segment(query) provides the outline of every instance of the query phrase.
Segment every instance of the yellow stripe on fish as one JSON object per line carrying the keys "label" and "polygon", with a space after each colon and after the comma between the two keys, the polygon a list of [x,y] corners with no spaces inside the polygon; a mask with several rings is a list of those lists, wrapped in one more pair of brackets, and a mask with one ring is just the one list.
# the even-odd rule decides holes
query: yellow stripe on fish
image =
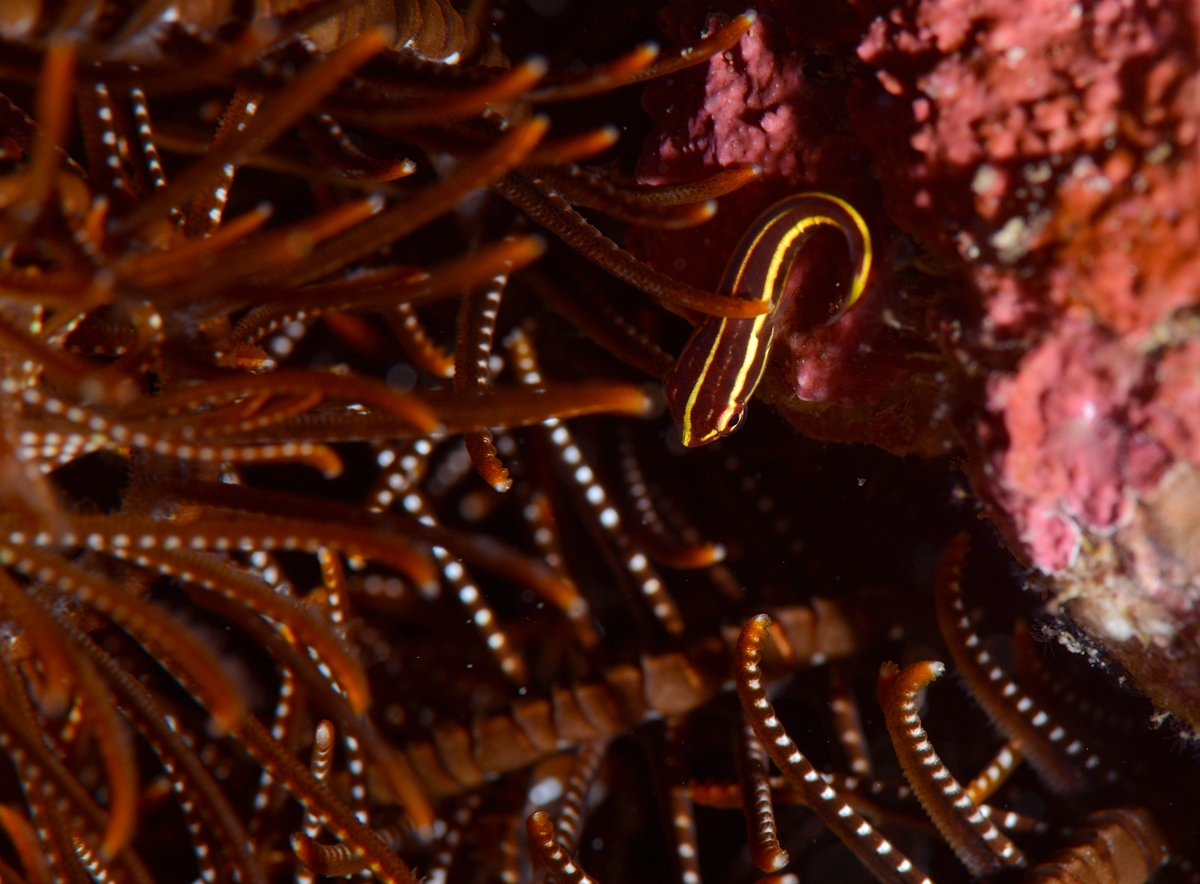
{"label": "yellow stripe on fish", "polygon": [[872,266],[872,246],[869,230],[862,216],[846,201],[828,194],[812,192],[790,196],[767,209],[745,233],[730,258],[717,292],[730,297],[763,301],[771,305],[767,313],[748,319],[709,316],[696,328],[664,382],[664,390],[670,411],[681,430],[683,443],[690,448],[706,444],[734,431],[739,426],[747,403],[761,379],[771,349],[779,307],[798,252],[818,228],[830,225],[843,231],[854,268],[851,288],[831,322],[857,302],[865,290]]}

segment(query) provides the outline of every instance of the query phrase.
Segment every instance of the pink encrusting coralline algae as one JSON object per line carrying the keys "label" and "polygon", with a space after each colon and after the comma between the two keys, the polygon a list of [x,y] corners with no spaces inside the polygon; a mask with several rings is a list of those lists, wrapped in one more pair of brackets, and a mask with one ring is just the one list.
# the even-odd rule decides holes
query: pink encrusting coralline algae
{"label": "pink encrusting coralline algae", "polygon": [[[665,269],[710,288],[741,229],[774,198],[803,189],[829,190],[861,206],[878,235],[885,265],[867,301],[832,326],[788,322],[770,393],[799,428],[825,438],[874,442],[895,451],[932,451],[950,443],[949,421],[967,453],[974,486],[1016,553],[1047,576],[1063,604],[1096,645],[1123,664],[1154,701],[1200,731],[1200,310],[1200,3],[1122,0],[915,0],[899,4],[860,0],[850,4],[759,3],[760,21],[735,50],[713,60],[707,71],[648,89],[646,103],[657,124],[639,169],[645,181],[681,180],[740,162],[764,167],[763,187],[732,200],[712,226],[666,235],[637,232],[632,245]],[[704,6],[680,1],[665,18],[680,37],[744,5]]]}

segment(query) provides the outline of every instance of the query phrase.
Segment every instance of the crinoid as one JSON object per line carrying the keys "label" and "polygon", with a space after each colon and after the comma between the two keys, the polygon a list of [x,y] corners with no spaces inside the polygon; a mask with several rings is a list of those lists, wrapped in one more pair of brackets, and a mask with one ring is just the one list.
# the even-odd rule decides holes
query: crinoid
{"label": "crinoid", "polygon": [[[10,760],[0,781],[0,877],[12,882],[265,882],[364,875],[388,882],[531,880],[531,857],[561,879],[630,882],[676,873],[685,884],[743,880],[792,862],[815,873],[852,855],[789,808],[773,823],[772,803],[805,791],[772,778],[760,720],[744,719],[728,683],[764,667],[739,693],[755,709],[768,678],[784,692],[772,728],[806,705],[840,748],[817,758],[852,811],[898,832],[896,844],[949,867],[950,854],[880,760],[885,728],[857,699],[878,662],[935,643],[929,540],[951,535],[962,519],[943,510],[946,471],[797,442],[763,417],[754,431],[685,458],[654,389],[673,363],[688,318],[760,316],[765,305],[697,290],[647,266],[614,244],[619,225],[682,227],[710,219],[718,197],[756,179],[757,169],[737,167],[679,187],[639,188],[598,160],[616,139],[596,113],[636,120],[632,85],[730,50],[755,16],[719,18],[689,46],[667,52],[613,35],[586,47],[548,39],[531,12],[415,0],[391,4],[289,3],[250,19],[237,4],[14,3],[0,19],[0,418],[0,744]],[[1094,842],[1157,837],[1138,812],[1087,817],[1088,809],[1162,804],[1163,785],[1195,775],[1147,747],[1138,778],[1110,784],[1053,724],[998,715],[966,659],[953,658],[1010,746],[985,744],[986,722],[963,723],[939,750],[951,766],[998,762],[972,799],[1002,824],[1033,829],[1030,860],[1049,857],[1064,827],[1090,825]],[[1113,793],[1029,807],[1048,792],[1021,770],[1000,785],[1022,755],[1053,789],[1100,788]],[[746,796],[752,817],[750,864],[743,827],[721,808]],[[566,48],[511,63],[523,40]],[[954,585],[961,543],[943,568],[942,596]],[[912,704],[908,694],[886,701],[889,725]],[[1053,681],[1024,652],[1031,678],[1048,693]],[[762,647],[734,652],[745,622]],[[1187,821],[1160,819],[1170,838]]]}

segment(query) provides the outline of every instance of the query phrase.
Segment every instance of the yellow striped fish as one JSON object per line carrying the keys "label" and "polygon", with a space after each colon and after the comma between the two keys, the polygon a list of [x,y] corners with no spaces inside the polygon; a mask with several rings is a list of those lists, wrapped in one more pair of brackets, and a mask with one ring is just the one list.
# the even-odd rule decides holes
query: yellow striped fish
{"label": "yellow striped fish", "polygon": [[872,248],[869,230],[861,215],[846,201],[825,193],[811,192],[790,196],[767,209],[743,236],[729,260],[717,292],[735,298],[763,300],[771,306],[767,313],[748,319],[709,316],[695,330],[664,381],[664,391],[672,416],[681,428],[683,443],[689,447],[702,446],[734,431],[741,422],[748,401],[760,381],[770,353],[779,307],[796,255],[814,231],[823,225],[840,228],[846,239],[854,269],[851,288],[831,322],[852,306],[862,296],[872,267]]}

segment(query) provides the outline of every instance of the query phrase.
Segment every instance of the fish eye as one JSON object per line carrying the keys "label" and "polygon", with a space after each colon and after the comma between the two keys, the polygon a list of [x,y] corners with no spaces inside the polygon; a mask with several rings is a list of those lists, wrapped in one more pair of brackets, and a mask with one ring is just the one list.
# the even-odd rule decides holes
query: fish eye
{"label": "fish eye", "polygon": [[734,431],[739,427],[743,417],[744,412],[738,409],[731,414],[722,431],[722,435],[730,433]]}

